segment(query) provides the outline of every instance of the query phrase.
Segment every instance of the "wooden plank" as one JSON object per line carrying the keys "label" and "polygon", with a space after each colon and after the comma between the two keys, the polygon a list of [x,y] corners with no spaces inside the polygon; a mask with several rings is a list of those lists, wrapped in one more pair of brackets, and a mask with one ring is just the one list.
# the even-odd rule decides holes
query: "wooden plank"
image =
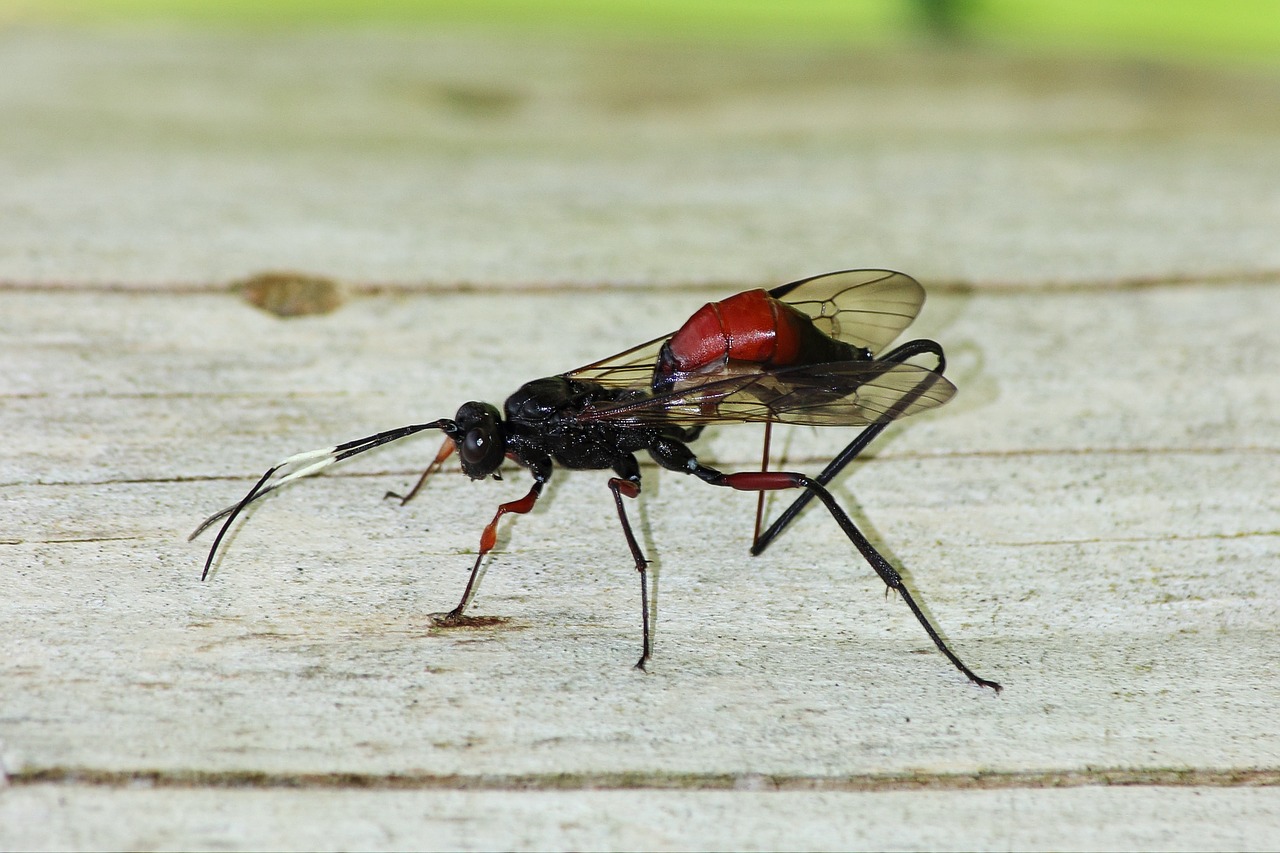
{"label": "wooden plank", "polygon": [[[567,848],[677,850],[698,847],[783,850],[1009,850],[1159,849],[1164,850],[1269,850],[1280,811],[1280,796],[1275,788],[1211,789],[1100,788],[950,792],[821,793],[742,791],[642,791],[503,792],[483,791],[312,791],[305,797],[283,790],[78,789],[50,784],[0,794],[0,821],[21,828],[11,836],[19,847],[73,847],[79,849],[137,849],[187,846],[202,849],[421,849],[426,850],[545,849],[551,837]],[[112,816],[122,809],[154,815],[146,825],[123,824]]]}
{"label": "wooden plank", "polygon": [[74,31],[10,28],[0,52],[0,115],[5,116],[0,202],[9,213],[0,232],[0,280],[142,287],[209,286],[272,269],[298,269],[363,283],[417,286],[637,285],[679,287],[690,282],[765,283],[844,263],[898,267],[920,276],[989,284],[1255,272],[1280,270],[1274,158],[1280,85],[1273,74],[1088,59],[1020,57],[890,46],[875,51],[746,43],[626,42],[460,33],[206,32],[129,29]]}
{"label": "wooden plank", "polygon": [[[386,488],[404,489],[435,443],[397,449],[354,469],[294,486],[256,511],[206,585],[197,581],[204,546],[182,538],[204,514],[235,499],[270,460],[299,449],[450,411],[453,403],[412,400],[411,388],[439,396],[428,375],[482,387],[515,364],[556,363],[563,335],[545,332],[440,360],[412,359],[404,371],[367,372],[404,359],[405,334],[426,353],[445,351],[457,328],[450,311],[510,327],[504,315],[615,316],[618,296],[483,296],[358,301],[324,320],[274,321],[229,298],[7,294],[6,359],[39,356],[50,391],[11,386],[2,428],[14,439],[3,463],[11,512],[0,535],[11,571],[3,577],[10,683],[7,767],[19,774],[50,767],[327,773],[761,772],[804,775],[1268,766],[1280,747],[1265,709],[1277,701],[1270,637],[1277,622],[1277,520],[1273,368],[1254,337],[1275,299],[1269,288],[1236,288],[972,298],[938,305],[949,326],[934,332],[958,345],[957,381],[973,375],[977,399],[904,426],[838,489],[908,573],[937,620],[974,668],[1008,685],[1001,698],[965,685],[821,514],[810,512],[766,558],[745,556],[751,498],[649,469],[640,520],[658,575],[658,653],[650,676],[629,669],[638,645],[635,581],[599,474],[560,474],[539,511],[510,525],[476,607],[513,620],[506,628],[438,636],[425,617],[459,595],[480,523],[494,504],[524,492],[519,475],[494,485],[444,475],[410,508],[378,500]],[[60,308],[59,342],[36,353],[18,332],[53,302]],[[756,438],[727,430],[709,449],[725,465],[750,466]],[[1183,328],[1219,328],[1215,360],[1200,359]],[[1028,304],[1060,321],[1058,338],[1021,319]],[[637,315],[670,310],[662,295],[626,297]],[[789,446],[808,447],[812,430],[799,430]],[[343,364],[363,364],[349,388]],[[378,334],[391,313],[400,332]],[[1159,334],[1125,334],[1145,323]]]}

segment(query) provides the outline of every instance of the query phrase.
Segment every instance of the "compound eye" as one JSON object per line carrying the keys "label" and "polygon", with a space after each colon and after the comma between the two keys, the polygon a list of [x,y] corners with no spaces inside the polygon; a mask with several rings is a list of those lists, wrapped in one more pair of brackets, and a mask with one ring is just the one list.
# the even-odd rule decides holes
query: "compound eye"
{"label": "compound eye", "polygon": [[489,450],[489,445],[491,440],[484,429],[478,427],[470,430],[466,435],[460,448],[460,452],[464,461],[473,465],[483,462]]}
{"label": "compound eye", "polygon": [[459,408],[450,436],[456,441],[464,472],[473,479],[480,479],[488,476],[501,466],[505,453],[506,444],[500,414],[492,405],[470,401]]}

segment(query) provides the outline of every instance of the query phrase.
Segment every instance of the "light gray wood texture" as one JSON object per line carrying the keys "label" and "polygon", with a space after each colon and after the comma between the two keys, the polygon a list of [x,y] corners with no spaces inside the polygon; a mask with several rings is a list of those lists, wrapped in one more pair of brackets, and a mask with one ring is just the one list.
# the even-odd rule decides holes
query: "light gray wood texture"
{"label": "light gray wood texture", "polygon": [[[108,848],[1272,848],[1279,822],[1280,352],[1280,168],[1275,75],[1044,60],[516,40],[470,35],[213,35],[170,31],[4,32],[0,54],[0,495],[0,694],[0,846]],[[639,644],[638,587],[601,473],[558,473],[535,513],[506,522],[474,612],[509,618],[502,627],[440,633],[427,616],[457,603],[482,526],[497,503],[524,494],[526,477],[471,484],[451,466],[403,509],[381,495],[406,488],[435,452],[435,438],[413,439],[284,490],[253,511],[206,583],[198,575],[209,540],[184,541],[200,518],[238,498],[269,463],[294,452],[438,416],[671,329],[707,299],[844,266],[896,266],[921,277],[931,296],[912,333],[943,341],[960,394],[948,407],[895,426],[835,491],[898,564],[960,655],[1007,690],[999,697],[965,683],[821,512],[811,511],[762,558],[746,555],[754,500],[648,467],[635,519],[656,574],[657,650],[648,675],[631,669]],[[348,301],[326,315],[281,319],[249,305],[229,288],[233,279],[281,268],[344,281]],[[788,466],[814,472],[849,434],[795,428],[775,440]],[[728,470],[757,464],[759,431],[734,427],[709,433],[699,452]]]}

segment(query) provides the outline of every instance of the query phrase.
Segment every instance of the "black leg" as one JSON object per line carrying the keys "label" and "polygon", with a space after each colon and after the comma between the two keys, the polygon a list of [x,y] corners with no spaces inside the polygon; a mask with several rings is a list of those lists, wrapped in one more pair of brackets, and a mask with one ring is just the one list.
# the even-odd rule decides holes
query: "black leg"
{"label": "black leg", "polygon": [[916,602],[899,573],[869,542],[823,484],[798,473],[782,472],[746,472],[727,475],[699,464],[690,472],[711,484],[747,491],[787,489],[804,489],[822,502],[853,544],[886,584],[900,594],[937,648],[967,677],[977,685],[990,688],[998,693],[1002,688],[999,683],[979,677],[950,649]]}
{"label": "black leg", "polygon": [[[816,479],[817,483],[825,487],[888,426],[888,422],[868,426],[822,470]],[[758,555],[764,551],[772,541],[784,531],[814,497],[814,492],[806,490],[772,522],[766,530],[755,538],[750,549],[751,555]]]}
{"label": "black leg", "polygon": [[[821,471],[815,481],[824,488],[855,458],[872,443],[892,421],[886,420],[868,426]],[[815,492],[806,490],[760,535],[758,506],[756,533],[749,553],[756,555],[762,553],[774,539],[782,533],[815,496]],[[942,375],[945,369],[945,357],[941,346],[932,340],[921,339],[908,342],[877,359],[880,363],[900,363],[920,355],[933,355],[939,360],[933,372],[937,375]],[[927,390],[928,385],[922,385],[917,391],[904,397],[903,403],[908,405],[915,396]]]}
{"label": "black leg", "polygon": [[637,475],[634,479],[609,478],[608,485],[613,495],[624,536],[633,556],[640,580],[642,612],[642,655],[635,665],[637,669],[644,670],[651,655],[650,617],[648,599],[647,562],[634,535],[622,500],[622,495],[634,499],[640,494],[640,482]]}

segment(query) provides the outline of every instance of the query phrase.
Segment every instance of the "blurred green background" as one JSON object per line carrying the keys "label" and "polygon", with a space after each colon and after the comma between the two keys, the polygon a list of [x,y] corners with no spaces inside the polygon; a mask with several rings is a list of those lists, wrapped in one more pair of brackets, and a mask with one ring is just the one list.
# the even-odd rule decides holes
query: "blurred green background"
{"label": "blurred green background", "polygon": [[395,25],[416,26],[470,26],[721,40],[741,39],[818,42],[883,42],[923,38],[1025,50],[1100,54],[1235,63],[1273,63],[1280,58],[1280,0],[897,0],[261,0],[0,0],[0,26],[133,22],[169,22],[258,27]]}

